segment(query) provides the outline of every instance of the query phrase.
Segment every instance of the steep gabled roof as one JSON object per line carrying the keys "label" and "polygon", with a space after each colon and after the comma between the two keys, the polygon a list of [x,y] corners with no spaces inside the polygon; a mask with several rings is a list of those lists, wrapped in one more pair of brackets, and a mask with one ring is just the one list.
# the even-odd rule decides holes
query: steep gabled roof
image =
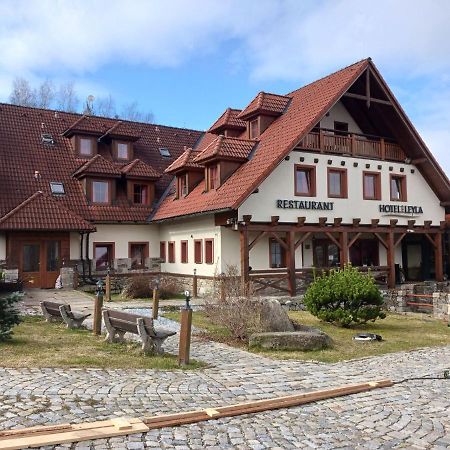
{"label": "steep gabled roof", "polygon": [[135,159],[128,164],[127,164],[122,167],[121,172],[129,177],[148,178],[153,179],[157,179],[162,175],[156,171],[153,167],[149,166],[139,159]]}
{"label": "steep gabled roof", "polygon": [[165,171],[165,173],[170,173],[172,174],[184,170],[194,169],[195,170],[204,170],[204,167],[194,161],[195,159],[200,153],[199,151],[196,151],[191,148],[187,148],[181,156],[174,161]]}
{"label": "steep gabled roof", "polygon": [[95,231],[95,227],[91,224],[62,205],[60,201],[50,197],[42,192],[38,191],[0,219],[0,230],[48,230],[71,231]]}
{"label": "steep gabled roof", "polygon": [[239,118],[238,116],[242,111],[238,109],[234,109],[228,108],[225,111],[210,128],[207,132],[212,132],[217,133],[225,129],[245,130],[247,125],[245,121]]}
{"label": "steep gabled roof", "polygon": [[119,120],[100,137],[105,138],[105,137],[118,138],[122,138],[131,141],[135,141],[139,139],[140,135],[134,130],[129,127],[126,122]]}
{"label": "steep gabled roof", "polygon": [[85,163],[78,169],[74,172],[73,176],[79,178],[88,175],[101,175],[111,177],[120,177],[122,173],[120,169],[110,161],[106,159],[101,155],[97,154]]}
{"label": "steep gabled roof", "polygon": [[285,110],[290,101],[290,97],[288,96],[279,95],[270,93],[260,92],[250,103],[248,106],[237,115],[237,118],[242,119],[247,119],[258,114],[263,114],[277,116],[282,114]]}
{"label": "steep gabled roof", "polygon": [[216,158],[229,159],[241,161],[246,161],[249,155],[256,143],[254,140],[241,139],[222,136],[221,134],[202,151],[199,154],[193,161],[197,163],[202,163]]}

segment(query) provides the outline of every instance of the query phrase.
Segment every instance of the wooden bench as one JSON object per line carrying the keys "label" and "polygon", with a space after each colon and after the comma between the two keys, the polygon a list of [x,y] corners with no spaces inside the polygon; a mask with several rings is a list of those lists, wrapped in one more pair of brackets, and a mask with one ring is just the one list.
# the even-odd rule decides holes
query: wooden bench
{"label": "wooden bench", "polygon": [[176,332],[165,330],[155,331],[154,326],[153,319],[149,317],[108,309],[103,309],[102,312],[104,322],[107,332],[106,341],[111,342],[124,342],[124,336],[126,332],[140,336],[142,343],[142,349],[146,354],[150,354],[154,353],[159,354],[163,353],[162,345],[167,338],[176,334]]}
{"label": "wooden bench", "polygon": [[62,321],[66,323],[67,327],[72,329],[81,327],[84,320],[92,314],[87,314],[72,312],[70,305],[66,304],[53,302],[49,301],[44,301],[40,303],[43,314],[47,322]]}

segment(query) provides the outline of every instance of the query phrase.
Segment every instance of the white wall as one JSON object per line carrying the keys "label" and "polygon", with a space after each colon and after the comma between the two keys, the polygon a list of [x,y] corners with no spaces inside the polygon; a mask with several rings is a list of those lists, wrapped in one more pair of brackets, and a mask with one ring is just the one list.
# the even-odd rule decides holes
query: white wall
{"label": "white wall", "polygon": [[6,237],[4,233],[0,233],[0,260],[5,260],[6,258]]}
{"label": "white wall", "polygon": [[350,133],[357,133],[362,134],[361,130],[347,110],[341,102],[338,102],[323,118],[320,122],[321,128],[334,129],[334,121],[343,122],[348,123],[348,129]]}
{"label": "white wall", "polygon": [[[166,241],[166,254],[168,255],[168,241],[175,241],[175,263],[166,262],[161,264],[161,270],[167,272],[185,274],[192,274],[195,267],[198,275],[213,276],[222,272],[221,261],[221,250],[220,235],[221,231],[219,226],[215,226],[213,214],[196,218],[179,221],[174,221],[162,223],[159,227],[158,254],[159,256],[159,241]],[[205,256],[204,241],[203,244],[203,260],[202,264],[194,264],[194,240],[199,239],[210,239],[214,239],[214,264],[207,264],[204,262]],[[181,263],[181,240],[188,240],[188,263]]]}
{"label": "white wall", "polygon": [[[371,219],[380,218],[380,225],[389,224],[390,219],[398,219],[398,225],[406,225],[408,220],[412,218],[416,220],[416,225],[423,225],[424,220],[432,220],[432,225],[438,225],[445,217],[444,208],[440,206],[438,199],[416,167],[410,164],[371,160],[367,159],[302,152],[291,152],[289,161],[283,160],[267,179],[260,186],[258,192],[251,195],[239,209],[239,220],[244,215],[252,215],[252,221],[261,222],[270,222],[271,216],[280,216],[280,222],[296,222],[299,216],[306,217],[306,222],[313,223],[318,223],[319,217],[327,217],[329,222],[333,222],[333,217],[339,217],[343,219],[343,223],[352,223],[352,218],[361,218],[361,224],[370,224]],[[294,164],[301,164],[312,165],[316,167],[316,183],[317,191],[315,197],[305,197],[295,196],[294,173]],[[340,168],[347,168],[348,184],[348,198],[344,199],[328,198],[327,187],[327,167]],[[381,201],[363,199],[363,189],[362,174],[364,170],[381,172],[381,183],[382,197]],[[333,211],[277,208],[277,199],[282,200],[328,202],[333,202]],[[389,177],[391,173],[405,175],[407,180],[407,202],[390,202],[390,190]],[[399,214],[384,214],[379,212],[379,204],[388,205],[402,205],[421,206],[424,213],[413,217],[406,217]],[[299,162],[301,157],[305,158],[303,162]],[[354,167],[353,163],[358,163],[358,167]],[[341,166],[341,162],[345,162],[345,166]],[[392,172],[388,169],[393,166]],[[330,159],[332,164],[327,164]],[[377,166],[382,166],[380,171]],[[316,165],[315,159],[319,160]]]}
{"label": "white wall", "polygon": [[[89,241],[89,257],[93,259],[93,247],[94,243],[109,242],[114,242],[114,248],[115,258],[129,258],[128,247],[129,242],[149,242],[149,257],[159,257],[159,248],[158,225],[154,224],[144,225],[114,224],[115,225],[95,224],[97,231],[90,234]],[[79,233],[70,233],[70,259],[79,259],[80,255],[80,237]],[[85,243],[83,243],[83,254],[85,251]]]}

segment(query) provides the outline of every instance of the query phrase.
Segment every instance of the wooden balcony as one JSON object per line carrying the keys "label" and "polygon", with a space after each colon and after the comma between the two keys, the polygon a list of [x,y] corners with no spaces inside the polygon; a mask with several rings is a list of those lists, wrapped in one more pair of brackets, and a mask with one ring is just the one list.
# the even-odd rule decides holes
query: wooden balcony
{"label": "wooden balcony", "polygon": [[388,141],[383,138],[377,138],[370,136],[352,134],[344,135],[334,134],[333,130],[321,130],[317,132],[311,132],[304,137],[297,147],[298,149],[331,154],[342,154],[365,158],[394,161],[405,161],[406,156],[403,150],[398,144]]}

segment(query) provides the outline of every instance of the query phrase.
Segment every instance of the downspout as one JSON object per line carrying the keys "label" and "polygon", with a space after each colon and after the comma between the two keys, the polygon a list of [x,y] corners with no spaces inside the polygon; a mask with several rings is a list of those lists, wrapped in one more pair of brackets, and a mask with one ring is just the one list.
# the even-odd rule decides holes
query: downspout
{"label": "downspout", "polygon": [[80,257],[82,268],[82,278],[84,283],[86,283],[85,266],[83,253],[83,249],[84,233],[82,232],[80,232]]}
{"label": "downspout", "polygon": [[89,282],[95,284],[96,282],[97,281],[92,278],[92,274],[91,261],[89,257],[89,240],[90,232],[86,233],[86,240],[85,244],[86,254],[86,259],[88,266],[88,278]]}

